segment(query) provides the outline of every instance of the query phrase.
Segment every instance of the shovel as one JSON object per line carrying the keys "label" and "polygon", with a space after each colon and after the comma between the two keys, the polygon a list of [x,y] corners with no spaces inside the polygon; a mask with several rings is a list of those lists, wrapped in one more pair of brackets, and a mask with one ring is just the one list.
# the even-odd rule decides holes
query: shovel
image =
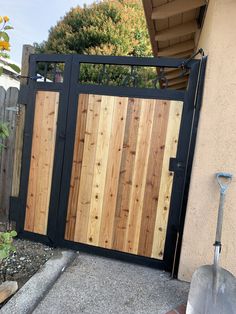
{"label": "shovel", "polygon": [[221,251],[221,239],[223,216],[223,209],[225,196],[228,186],[232,179],[232,175],[227,173],[217,173],[216,177],[220,187],[220,201],[218,213],[217,227],[216,234],[214,256],[214,261],[213,265],[204,265],[197,269],[193,275],[190,287],[186,312],[186,314],[236,314],[236,278],[228,271],[219,266],[219,259]]}

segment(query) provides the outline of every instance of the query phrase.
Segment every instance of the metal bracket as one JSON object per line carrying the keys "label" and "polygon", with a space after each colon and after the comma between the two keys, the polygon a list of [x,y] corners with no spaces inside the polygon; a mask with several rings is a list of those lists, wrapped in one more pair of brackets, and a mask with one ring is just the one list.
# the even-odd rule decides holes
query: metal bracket
{"label": "metal bracket", "polygon": [[178,76],[180,77],[184,77],[184,76],[189,74],[189,69],[187,67],[188,63],[199,54],[203,57],[204,57],[204,51],[201,47],[197,52],[193,53],[189,58],[182,62],[179,66],[180,69],[182,69],[182,71],[180,75]]}
{"label": "metal bracket", "polygon": [[6,110],[7,111],[18,112],[19,110],[20,109],[16,106],[12,107],[6,107],[5,111]]}
{"label": "metal bracket", "polygon": [[13,74],[9,75],[13,78],[18,79],[28,79],[36,81],[39,79],[42,79],[43,77],[43,76],[36,74],[38,75],[32,76],[28,76],[17,74]]}
{"label": "metal bracket", "polygon": [[18,103],[21,104],[26,104],[28,103],[29,93],[29,86],[27,85],[22,85],[20,88],[18,99]]}
{"label": "metal bracket", "polygon": [[175,158],[170,158],[169,163],[169,171],[178,172],[182,172],[184,171],[186,167],[184,162],[182,161],[180,161]]}

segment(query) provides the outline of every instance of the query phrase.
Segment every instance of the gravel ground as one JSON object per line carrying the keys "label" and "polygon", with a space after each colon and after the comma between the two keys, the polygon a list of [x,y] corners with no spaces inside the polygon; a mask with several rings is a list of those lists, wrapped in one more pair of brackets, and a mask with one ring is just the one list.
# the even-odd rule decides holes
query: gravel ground
{"label": "gravel ground", "polygon": [[106,258],[82,253],[75,259],[72,265],[70,265],[56,282],[44,299],[33,312],[35,314],[70,314],[74,313],[93,314],[164,314],[182,303],[186,304],[189,287],[188,283],[181,282],[170,278],[169,274],[159,270]]}
{"label": "gravel ground", "polygon": [[14,240],[14,244],[16,248],[16,252],[11,253],[10,257],[2,261],[0,265],[0,284],[5,280],[17,280],[19,288],[41,267],[53,254],[53,250],[54,249],[42,244],[24,240],[16,239],[18,240]]}

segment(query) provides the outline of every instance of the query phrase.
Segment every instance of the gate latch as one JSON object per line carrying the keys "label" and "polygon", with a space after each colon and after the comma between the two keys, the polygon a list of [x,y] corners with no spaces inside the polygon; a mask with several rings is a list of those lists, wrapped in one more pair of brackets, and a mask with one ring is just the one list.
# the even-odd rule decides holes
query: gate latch
{"label": "gate latch", "polygon": [[169,165],[169,171],[177,172],[181,172],[185,170],[185,164],[184,162],[179,160],[175,158],[170,158]]}

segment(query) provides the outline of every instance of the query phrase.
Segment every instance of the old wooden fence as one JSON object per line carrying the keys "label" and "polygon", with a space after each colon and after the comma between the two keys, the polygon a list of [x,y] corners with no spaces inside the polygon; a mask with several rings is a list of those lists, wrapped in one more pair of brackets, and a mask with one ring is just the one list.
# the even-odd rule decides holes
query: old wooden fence
{"label": "old wooden fence", "polygon": [[1,222],[7,219],[9,210],[9,198],[11,194],[12,186],[13,170],[14,156],[15,138],[15,133],[17,122],[17,106],[18,96],[19,90],[15,87],[11,87],[6,90],[0,85],[0,122],[3,122],[7,124],[10,132],[10,136],[6,139],[1,141],[4,146],[1,148],[0,157],[0,218]]}

